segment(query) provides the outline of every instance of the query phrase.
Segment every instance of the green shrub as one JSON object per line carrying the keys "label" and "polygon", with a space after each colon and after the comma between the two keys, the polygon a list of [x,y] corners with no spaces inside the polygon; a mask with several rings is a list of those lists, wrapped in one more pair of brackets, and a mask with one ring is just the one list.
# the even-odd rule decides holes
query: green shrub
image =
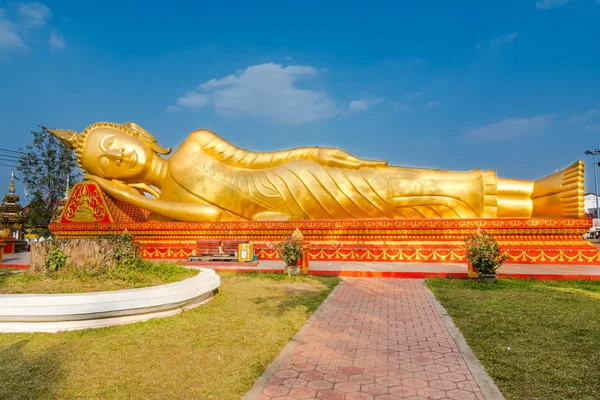
{"label": "green shrub", "polygon": [[46,270],[54,272],[64,269],[66,265],[67,255],[58,247],[53,248],[45,259],[45,266]]}
{"label": "green shrub", "polygon": [[275,247],[280,257],[285,263],[288,266],[297,266],[299,261],[302,256],[304,248],[302,241],[292,236],[287,236],[282,243],[280,243]]}
{"label": "green shrub", "polygon": [[469,261],[478,274],[488,275],[491,274],[495,274],[496,271],[507,258],[502,252],[492,235],[478,229],[477,231],[465,239],[466,251],[466,256]]}

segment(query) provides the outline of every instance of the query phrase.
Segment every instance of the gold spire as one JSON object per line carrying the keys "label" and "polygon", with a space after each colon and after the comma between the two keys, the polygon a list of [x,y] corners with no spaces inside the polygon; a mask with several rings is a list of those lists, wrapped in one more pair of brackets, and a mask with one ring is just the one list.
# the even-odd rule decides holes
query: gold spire
{"label": "gold spire", "polygon": [[11,170],[11,181],[9,187],[9,193],[13,194],[15,193],[14,178],[14,170],[15,169]]}
{"label": "gold spire", "polygon": [[64,198],[65,200],[68,199],[68,198],[70,191],[69,183],[70,175],[67,175],[67,180],[65,189]]}

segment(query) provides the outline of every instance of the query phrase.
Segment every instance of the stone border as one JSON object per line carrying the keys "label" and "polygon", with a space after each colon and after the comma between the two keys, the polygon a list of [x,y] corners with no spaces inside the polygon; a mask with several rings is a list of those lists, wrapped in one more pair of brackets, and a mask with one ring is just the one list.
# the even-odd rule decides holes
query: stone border
{"label": "stone border", "polygon": [[252,387],[240,400],[256,400],[267,386],[271,379],[283,363],[293,352],[312,324],[316,322],[316,316],[320,311],[323,306],[328,304],[346,281],[342,278],[341,282],[336,286],[303,325],[299,331],[294,335],[290,341],[256,381]]}
{"label": "stone border", "polygon": [[152,287],[101,292],[66,294],[24,294],[0,295],[0,332],[10,333],[15,332],[54,332],[111,326],[130,323],[174,315],[183,311],[206,303],[220,285],[220,278],[213,270],[204,268],[194,268],[200,271],[197,276],[178,282]]}
{"label": "stone border", "polygon": [[450,335],[456,344],[461,354],[478,385],[485,399],[494,400],[505,400],[504,396],[491,378],[487,373],[482,365],[468,345],[463,335],[454,323],[452,319],[443,306],[437,299],[434,294],[426,284],[425,281],[422,282],[429,297]]}

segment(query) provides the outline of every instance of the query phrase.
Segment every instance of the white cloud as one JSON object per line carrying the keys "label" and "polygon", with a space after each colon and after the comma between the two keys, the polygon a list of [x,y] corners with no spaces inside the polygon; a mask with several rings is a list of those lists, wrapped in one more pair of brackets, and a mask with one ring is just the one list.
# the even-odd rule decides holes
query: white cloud
{"label": "white cloud", "polygon": [[438,105],[439,105],[440,102],[438,101],[431,101],[427,103],[426,106],[427,107],[432,108],[430,107],[434,107]]}
{"label": "white cloud", "polygon": [[382,97],[366,97],[361,99],[355,100],[350,102],[348,106],[348,112],[353,113],[365,111],[374,106],[382,102],[386,98]]}
{"label": "white cloud", "polygon": [[57,31],[52,31],[51,33],[48,41],[51,48],[54,49],[61,50],[65,48],[66,46],[64,39],[64,37],[56,32]]}
{"label": "white cloud", "polygon": [[583,113],[573,115],[569,118],[569,122],[583,126],[584,129],[590,131],[596,131],[600,130],[600,108],[593,108]]}
{"label": "white cloud", "polygon": [[177,104],[180,106],[190,108],[201,108],[207,106],[209,101],[209,97],[205,95],[199,94],[194,92],[190,92],[185,95],[179,98]]}
{"label": "white cloud", "polygon": [[515,39],[518,35],[518,30],[507,35],[502,36],[498,37],[491,41],[491,45],[495,45],[497,46],[506,44],[510,42]]}
{"label": "white cloud", "polygon": [[[252,117],[264,119],[277,124],[295,124],[326,119],[338,114],[335,102],[325,91],[304,89],[297,87],[299,80],[311,78],[317,76],[318,72],[315,68],[308,66],[290,66],[284,67],[274,63],[267,63],[248,67],[244,70],[220,79],[212,79],[198,86],[199,92],[191,92],[177,100],[177,108],[197,108],[207,106],[212,106],[218,114],[233,117]],[[167,111],[173,111],[172,107],[167,107]]]}
{"label": "white cloud", "polygon": [[402,103],[393,103],[393,109],[396,111],[408,111],[410,108],[411,107],[406,104]]}
{"label": "white cloud", "polygon": [[569,122],[576,123],[583,122],[587,122],[598,117],[600,117],[600,112],[597,108],[592,108],[586,112],[579,114],[573,115],[569,118]]}
{"label": "white cloud", "polygon": [[41,3],[35,1],[30,3],[20,2],[17,6],[17,12],[21,20],[25,26],[29,27],[36,28],[44,26],[47,22],[52,16],[52,12],[48,7]]}
{"label": "white cloud", "polygon": [[472,129],[466,132],[465,137],[473,141],[505,140],[523,136],[542,133],[547,128],[555,115],[537,115],[530,118],[509,118],[502,121],[478,128]]}
{"label": "white cloud", "polygon": [[423,96],[423,92],[417,92],[413,93],[409,93],[404,95],[404,98],[409,99],[422,97]]}
{"label": "white cloud", "polygon": [[184,108],[193,109],[197,109],[202,108],[208,105],[209,101],[209,96],[194,92],[189,92],[183,96],[179,98],[176,105],[171,105],[166,107],[165,111],[170,112],[180,111]]}
{"label": "white cloud", "polygon": [[[24,38],[35,38],[35,35],[41,35],[48,32],[40,28],[45,28],[52,16],[52,12],[47,6],[37,1],[29,2],[22,1],[17,3],[9,2],[9,9],[0,8],[0,50],[13,50],[21,48],[26,50],[28,47]],[[49,37],[48,42],[52,49],[62,49],[66,47],[64,38],[53,30]]]}
{"label": "white cloud", "polygon": [[[555,7],[564,5],[570,2],[568,1],[570,0],[538,0],[536,3],[536,8],[539,9],[547,9]],[[600,3],[600,0],[597,1]]]}
{"label": "white cloud", "polygon": [[585,127],[586,130],[592,131],[596,131],[600,130],[600,124],[586,124]]}
{"label": "white cloud", "polygon": [[26,48],[26,46],[22,39],[17,32],[17,28],[11,21],[6,18],[6,10],[0,7],[0,49],[9,49]]}

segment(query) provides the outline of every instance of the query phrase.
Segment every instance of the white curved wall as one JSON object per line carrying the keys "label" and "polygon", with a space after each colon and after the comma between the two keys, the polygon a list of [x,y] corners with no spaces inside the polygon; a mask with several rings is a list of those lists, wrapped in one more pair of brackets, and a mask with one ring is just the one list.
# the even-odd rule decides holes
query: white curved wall
{"label": "white curved wall", "polygon": [[102,292],[71,294],[26,294],[0,295],[0,332],[53,332],[109,326],[135,322],[173,315],[201,304],[211,297],[220,284],[220,278],[212,269],[198,268],[201,272],[196,276],[179,282],[153,287]]}

